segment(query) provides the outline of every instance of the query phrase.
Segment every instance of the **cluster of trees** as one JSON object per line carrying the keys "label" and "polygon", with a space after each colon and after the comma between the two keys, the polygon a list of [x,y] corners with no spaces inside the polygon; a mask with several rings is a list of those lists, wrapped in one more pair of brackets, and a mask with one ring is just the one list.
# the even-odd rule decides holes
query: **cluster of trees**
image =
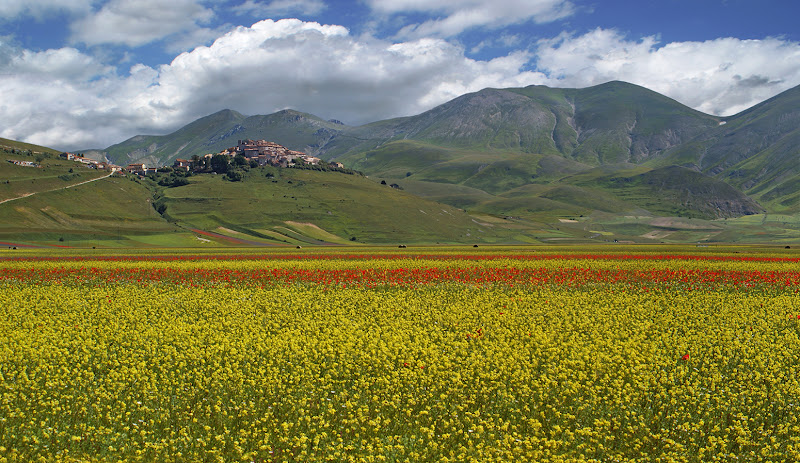
{"label": "cluster of trees", "polygon": [[[233,181],[240,181],[244,178],[244,174],[253,168],[259,168],[257,160],[249,160],[240,154],[231,157],[220,153],[209,158],[194,155],[191,159],[191,168],[189,172],[174,170],[168,167],[160,168],[156,177],[158,185],[168,187],[176,187],[186,185],[190,182],[186,179],[194,173],[212,173],[224,175],[226,180]],[[352,175],[356,174],[363,175],[361,172],[345,168],[341,168],[323,161],[315,165],[310,164],[301,159],[296,159],[293,168],[331,172],[338,172]],[[267,177],[272,176],[269,171]]]}
{"label": "cluster of trees", "polygon": [[191,160],[192,166],[192,171],[199,173],[210,173],[225,174],[232,170],[247,170],[258,167],[258,162],[255,160],[247,160],[243,155],[238,154],[232,158],[228,155],[218,154],[208,158],[193,155]]}
{"label": "cluster of trees", "polygon": [[347,174],[352,175],[363,175],[362,172],[351,169],[338,167],[323,160],[321,160],[316,164],[310,164],[301,159],[296,159],[295,162],[294,168],[301,169],[321,171],[330,172],[338,172]]}
{"label": "cluster of trees", "polygon": [[218,154],[210,158],[200,157],[196,155],[191,157],[192,171],[198,173],[208,173],[225,174],[227,179],[231,181],[238,181],[242,180],[244,172],[248,172],[250,168],[257,168],[259,163],[255,160],[247,160],[243,155],[238,154],[232,158],[228,155]]}

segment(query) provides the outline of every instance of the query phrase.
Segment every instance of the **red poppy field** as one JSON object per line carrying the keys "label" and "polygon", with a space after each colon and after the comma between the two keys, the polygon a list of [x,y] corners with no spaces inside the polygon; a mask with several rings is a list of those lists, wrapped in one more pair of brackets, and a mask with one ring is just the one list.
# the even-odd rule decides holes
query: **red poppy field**
{"label": "red poppy field", "polygon": [[785,249],[723,248],[498,248],[352,249],[187,254],[150,252],[142,255],[63,251],[63,256],[27,251],[0,254],[0,461],[797,461],[800,457],[800,382],[800,255]]}

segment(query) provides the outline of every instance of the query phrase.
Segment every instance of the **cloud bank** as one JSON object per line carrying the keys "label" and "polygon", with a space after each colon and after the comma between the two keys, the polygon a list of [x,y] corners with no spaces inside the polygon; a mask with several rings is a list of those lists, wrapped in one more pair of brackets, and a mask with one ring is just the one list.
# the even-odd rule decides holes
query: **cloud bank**
{"label": "cloud bank", "polygon": [[[235,27],[211,43],[180,54],[170,63],[155,67],[138,64],[123,70],[71,47],[36,52],[17,48],[0,40],[0,136],[63,149],[102,148],[141,133],[166,133],[207,114],[229,107],[245,114],[267,114],[288,107],[353,124],[418,113],[465,93],[488,87],[514,87],[538,84],[561,87],[583,87],[617,79],[643,85],[702,111],[720,115],[735,113],[800,83],[800,44],[777,39],[745,40],[726,38],[703,42],[678,42],[659,45],[654,37],[631,41],[615,30],[598,29],[582,35],[564,34],[538,43],[534,47],[487,61],[469,59],[461,46],[443,38],[430,37],[392,41],[370,37],[357,37],[341,26],[289,19],[260,21],[249,27]],[[148,40],[145,30],[138,40]]]}
{"label": "cloud bank", "polygon": [[640,85],[668,96],[688,106],[710,114],[727,116],[735,114],[800,83],[800,44],[773,38],[758,40],[745,40],[725,38],[701,42],[675,42],[659,47],[654,36],[637,41],[626,40],[624,36],[613,30],[597,29],[584,35],[575,37],[568,34],[540,42],[536,55],[536,66],[548,75],[547,84],[560,86],[585,87],[613,80],[621,80]]}

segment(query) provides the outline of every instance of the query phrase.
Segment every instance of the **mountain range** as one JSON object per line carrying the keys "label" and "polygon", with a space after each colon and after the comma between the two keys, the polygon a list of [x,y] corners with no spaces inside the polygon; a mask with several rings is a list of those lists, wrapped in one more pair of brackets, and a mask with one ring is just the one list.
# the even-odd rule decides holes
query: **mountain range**
{"label": "mountain range", "polygon": [[168,166],[176,159],[216,152],[236,144],[239,139],[265,139],[330,160],[337,160],[370,176],[390,180],[416,194],[464,208],[507,214],[542,211],[609,212],[644,209],[656,214],[711,218],[734,217],[762,212],[796,212],[800,206],[800,165],[797,161],[800,143],[800,87],[794,88],[737,115],[720,117],[704,114],[648,89],[623,82],[612,82],[588,88],[567,89],[532,86],[523,88],[487,89],[462,96],[418,115],[353,126],[292,110],[248,117],[227,109],[200,119],[170,134],[159,136],[140,135],[105,149],[87,152],[122,165],[135,161]]}

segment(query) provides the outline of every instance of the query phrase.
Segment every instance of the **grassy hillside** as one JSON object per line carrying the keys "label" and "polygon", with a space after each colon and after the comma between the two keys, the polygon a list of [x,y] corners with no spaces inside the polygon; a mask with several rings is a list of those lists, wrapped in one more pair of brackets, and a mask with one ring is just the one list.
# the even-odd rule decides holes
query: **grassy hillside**
{"label": "grassy hillside", "polygon": [[5,160],[20,158],[15,154],[0,152],[0,241],[12,243],[41,243],[55,245],[79,244],[85,246],[92,244],[128,245],[135,244],[135,236],[169,233],[175,233],[176,228],[165,221],[151,208],[152,193],[148,188],[127,178],[110,177],[108,172],[89,169],[83,164],[45,155],[40,161],[41,167],[24,167],[11,164]]}
{"label": "grassy hillside", "polygon": [[164,216],[186,228],[200,229],[238,238],[269,243],[341,243],[356,242],[379,243],[502,241],[505,235],[496,227],[479,225],[463,210],[426,200],[356,175],[295,169],[258,168],[249,170],[241,182],[226,181],[223,176],[197,175],[190,177],[190,185],[164,189],[157,203],[164,206]]}
{"label": "grassy hillside", "polygon": [[[30,154],[0,150],[0,201],[12,200],[29,195],[60,189],[65,187],[108,175],[108,172],[91,169],[80,163],[65,160],[49,154]],[[33,167],[16,165],[7,161],[26,161],[35,163],[39,167]]]}
{"label": "grassy hillside", "polygon": [[726,183],[685,168],[669,167],[653,170],[628,163],[591,167],[561,156],[485,150],[471,150],[437,146],[408,140],[389,143],[350,160],[351,165],[375,177],[397,184],[416,195],[466,209],[501,215],[534,215],[538,217],[582,214],[587,215],[594,211],[618,213],[640,209],[656,215],[711,218],[732,217],[763,212],[763,207]]}
{"label": "grassy hillside", "polygon": [[[664,96],[638,86],[621,82],[609,83],[583,89],[557,89],[540,86],[505,89],[487,89],[465,95],[416,116],[392,120],[348,130],[359,131],[359,138],[387,142],[402,140],[414,140],[432,145],[470,150],[505,151],[546,155],[560,155],[586,164],[595,165],[624,162],[639,162],[661,156],[664,151],[719,125],[719,118],[700,113]],[[339,139],[332,141],[326,149],[333,150]],[[360,146],[349,149],[351,154],[365,148]]]}
{"label": "grassy hillside", "polygon": [[214,151],[202,148],[211,140],[218,139],[224,139],[236,132],[236,125],[246,118],[237,112],[228,110],[224,110],[197,120],[173,133],[164,136],[140,135],[113,146],[107,148],[102,154],[115,164],[124,166],[133,162],[143,162],[149,165],[171,165],[174,159],[180,157],[189,158],[194,154],[203,154]]}
{"label": "grassy hillside", "polygon": [[595,165],[613,164],[623,162],[638,163],[661,156],[663,152],[692,138],[718,125],[718,118],[701,113],[653,91],[623,82],[611,82],[588,88],[565,90],[574,107],[574,125],[579,133],[576,147],[571,156],[580,161]]}
{"label": "grassy hillside", "polygon": [[756,199],[770,211],[780,213],[800,213],[800,201],[797,195],[800,173],[800,87],[795,87],[741,113],[724,119],[717,127],[698,136],[690,142],[672,149],[664,158],[653,165],[677,164],[692,167],[726,182]]}
{"label": "grassy hillside", "polygon": [[60,152],[54,149],[41,146],[8,139],[0,138],[0,151],[3,151],[14,154],[21,151],[24,154],[30,154],[35,156],[37,154],[59,154]]}

